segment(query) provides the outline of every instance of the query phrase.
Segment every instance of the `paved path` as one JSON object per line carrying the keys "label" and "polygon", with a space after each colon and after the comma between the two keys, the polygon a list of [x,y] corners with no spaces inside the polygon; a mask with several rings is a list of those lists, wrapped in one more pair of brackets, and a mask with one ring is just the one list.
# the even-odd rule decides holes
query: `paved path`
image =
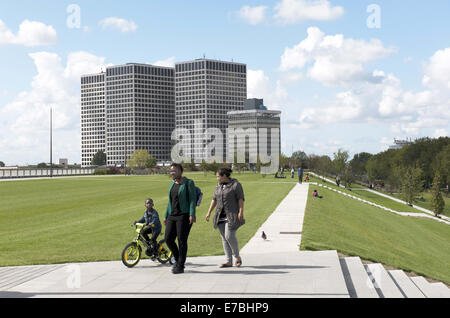
{"label": "paved path", "polygon": [[[348,298],[349,296],[336,251],[299,251],[303,218],[309,184],[297,184],[256,233],[254,237],[241,249],[243,264],[240,268],[219,269],[218,265],[224,261],[224,256],[188,257],[184,274],[172,275],[169,265],[164,265],[145,259],[132,269],[126,268],[120,261],[12,267],[0,268],[0,297],[120,297],[189,297],[194,298],[217,297],[259,297],[339,297]],[[260,237],[263,229],[269,238],[265,241]]]}

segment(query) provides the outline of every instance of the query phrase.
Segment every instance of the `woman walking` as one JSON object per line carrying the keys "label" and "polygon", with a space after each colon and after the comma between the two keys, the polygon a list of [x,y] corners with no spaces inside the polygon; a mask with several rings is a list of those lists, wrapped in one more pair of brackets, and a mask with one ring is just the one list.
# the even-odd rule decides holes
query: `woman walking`
{"label": "woman walking", "polygon": [[220,168],[216,174],[218,182],[205,220],[209,222],[212,210],[216,207],[216,211],[212,221],[215,229],[219,229],[227,262],[219,266],[222,268],[233,266],[233,254],[235,258],[235,264],[238,268],[242,264],[242,260],[239,254],[239,248],[236,236],[236,232],[239,227],[245,223],[244,216],[244,194],[242,186],[236,179],[230,178],[232,170],[228,168]]}

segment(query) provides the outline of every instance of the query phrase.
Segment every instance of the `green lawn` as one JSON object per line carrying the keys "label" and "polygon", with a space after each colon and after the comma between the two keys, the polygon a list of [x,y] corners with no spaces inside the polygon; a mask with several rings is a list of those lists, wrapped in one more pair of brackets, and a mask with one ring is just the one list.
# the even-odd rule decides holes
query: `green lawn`
{"label": "green lawn", "polygon": [[[366,188],[356,184],[352,184],[352,190],[339,187],[339,189],[336,184],[324,181],[315,177],[310,177],[312,182],[320,183],[332,188],[339,190],[346,193],[360,198],[371,202],[394,210],[400,212],[405,212],[424,213],[410,206],[390,199],[376,194],[365,190]],[[320,194],[320,189],[317,189],[319,192]]]}
{"label": "green lawn", "polygon": [[314,187],[310,187],[303,227],[303,232],[301,246],[301,250],[330,250],[335,249],[344,254],[358,256],[364,259],[389,265],[448,283],[450,282],[450,226],[432,220],[399,216],[368,205],[323,188],[319,188],[319,194],[324,196],[323,200],[311,198]]}
{"label": "green lawn", "polygon": [[[0,266],[112,260],[119,260],[122,249],[136,234],[130,224],[141,217],[145,209],[144,200],[151,196],[162,221],[168,198],[168,190],[171,180],[167,175],[151,176],[102,176],[87,178],[57,178],[53,179],[0,182]],[[246,243],[292,188],[295,183],[272,183],[279,181],[271,177],[262,178],[260,174],[240,174],[236,173],[232,175],[242,183],[246,198],[244,215],[246,219],[246,225],[240,228],[237,236],[242,247]],[[208,223],[204,220],[216,182],[214,174],[191,174],[184,174],[193,179],[202,190],[204,197],[202,205],[197,211],[197,222],[192,229],[189,239],[189,256],[224,254],[219,234],[212,226],[212,222]]]}
{"label": "green lawn", "polygon": [[[417,200],[414,204],[414,205],[433,211],[432,207],[431,206],[431,195],[430,191],[425,191],[420,194],[420,196],[423,196],[426,201],[425,202]],[[450,198],[445,196],[445,194],[442,194],[445,203],[444,210],[442,214],[443,215],[450,217]],[[393,194],[394,197],[398,198],[403,200],[399,194]]]}

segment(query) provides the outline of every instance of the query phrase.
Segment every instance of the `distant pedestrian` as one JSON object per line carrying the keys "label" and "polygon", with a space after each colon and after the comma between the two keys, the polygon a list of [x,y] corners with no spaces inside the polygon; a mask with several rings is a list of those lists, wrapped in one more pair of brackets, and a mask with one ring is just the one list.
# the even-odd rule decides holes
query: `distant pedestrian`
{"label": "distant pedestrian", "polygon": [[294,178],[295,172],[294,168],[292,166],[291,173],[291,178]]}
{"label": "distant pedestrian", "polygon": [[336,176],[336,184],[339,188],[340,184],[340,177],[338,176]]}
{"label": "distant pedestrian", "polygon": [[239,247],[236,235],[237,230],[241,225],[245,224],[244,213],[244,192],[241,184],[235,179],[230,177],[232,170],[228,168],[220,168],[216,174],[218,182],[208,211],[206,217],[206,221],[209,222],[210,216],[213,209],[217,208],[213,220],[214,229],[219,229],[227,262],[219,266],[222,268],[232,267],[233,263],[232,254],[235,258],[235,264],[238,268],[242,264],[242,260],[239,254]]}
{"label": "distant pedestrian", "polygon": [[[171,271],[175,274],[183,273],[184,269],[188,247],[188,237],[192,226],[196,219],[195,213],[197,202],[197,192],[194,181],[182,176],[183,168],[180,164],[173,163],[170,168],[170,174],[173,180],[169,190],[169,199],[163,223],[166,227],[165,239],[167,245],[172,252],[176,262]],[[178,247],[175,241],[176,237],[178,242]]]}
{"label": "distant pedestrian", "polygon": [[303,169],[300,167],[298,170],[299,183],[302,183],[303,179]]}

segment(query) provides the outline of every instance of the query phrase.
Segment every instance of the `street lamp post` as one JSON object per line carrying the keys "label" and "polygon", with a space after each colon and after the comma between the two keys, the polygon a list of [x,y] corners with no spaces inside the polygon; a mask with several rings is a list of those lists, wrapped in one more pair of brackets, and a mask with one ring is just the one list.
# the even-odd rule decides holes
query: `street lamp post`
{"label": "street lamp post", "polygon": [[53,172],[52,155],[52,108],[50,108],[50,177],[53,177]]}

